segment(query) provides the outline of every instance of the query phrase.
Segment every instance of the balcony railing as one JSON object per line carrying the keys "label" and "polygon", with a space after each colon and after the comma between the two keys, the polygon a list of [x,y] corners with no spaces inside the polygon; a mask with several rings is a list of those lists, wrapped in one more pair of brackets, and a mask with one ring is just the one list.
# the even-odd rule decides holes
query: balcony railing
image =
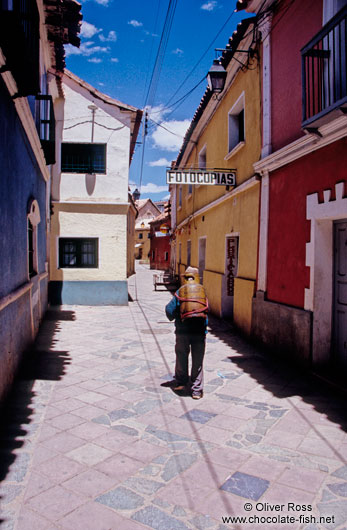
{"label": "balcony railing", "polygon": [[36,0],[3,0],[0,4],[0,46],[4,55],[6,60],[6,64],[1,70],[3,71],[10,70],[17,84],[19,96],[37,95],[40,91],[39,76],[39,15]]}
{"label": "balcony railing", "polygon": [[43,150],[46,162],[47,165],[55,163],[55,117],[52,96],[48,95],[38,95],[36,98],[36,123],[37,129]]}
{"label": "balcony railing", "polygon": [[347,5],[330,20],[314,38],[301,50],[302,60],[303,118],[303,126],[319,127],[328,120],[327,114],[338,109],[344,109],[347,105],[347,53],[346,49],[347,39]]}

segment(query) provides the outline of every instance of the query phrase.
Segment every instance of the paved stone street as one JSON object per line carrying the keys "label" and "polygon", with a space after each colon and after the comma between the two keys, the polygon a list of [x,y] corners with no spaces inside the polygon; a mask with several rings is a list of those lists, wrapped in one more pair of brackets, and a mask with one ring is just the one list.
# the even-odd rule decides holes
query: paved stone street
{"label": "paved stone street", "polygon": [[[164,289],[153,292],[152,271],[138,264],[137,274],[130,279],[131,302],[128,307],[89,307],[65,306],[60,310],[50,309],[44,322],[34,351],[30,352],[5,408],[1,424],[0,466],[1,530],[79,529],[88,530],[182,530],[186,529],[215,530],[225,528],[330,529],[347,527],[347,425],[345,400],[314,379],[309,378],[266,356],[239,337],[228,324],[211,318],[205,361],[205,396],[200,402],[174,392],[164,384],[172,379],[174,367],[174,324],[167,321],[163,308],[172,295]],[[241,523],[223,522],[226,516],[252,517],[249,521]],[[271,523],[260,517],[283,517]],[[329,519],[318,523],[320,515]],[[287,516],[297,519],[290,523]]]}

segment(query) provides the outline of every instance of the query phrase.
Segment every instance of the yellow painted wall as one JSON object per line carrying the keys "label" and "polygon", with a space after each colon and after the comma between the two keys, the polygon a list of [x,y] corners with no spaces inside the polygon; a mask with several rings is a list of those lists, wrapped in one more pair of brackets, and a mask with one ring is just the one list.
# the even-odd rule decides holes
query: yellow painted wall
{"label": "yellow painted wall", "polygon": [[130,205],[127,217],[127,275],[128,277],[135,273],[135,259],[134,255],[135,237],[135,210]]}
{"label": "yellow painted wall", "polygon": [[[51,220],[50,270],[50,281],[124,281],[127,277],[127,218],[126,207],[122,206],[90,205],[68,205],[54,204],[53,214]],[[99,268],[86,269],[82,268],[70,269],[58,269],[58,241],[59,237],[99,237]]]}
{"label": "yellow painted wall", "polygon": [[[198,260],[199,238],[206,235],[206,267],[204,277],[204,282],[210,303],[211,310],[218,315],[221,315],[221,296],[222,292],[221,283],[222,276],[225,272],[225,236],[234,233],[239,234],[239,249],[238,276],[255,281],[257,269],[257,251],[260,184],[257,182],[249,189],[234,196],[220,205],[204,213],[204,222],[201,215],[184,227],[177,239],[177,243],[182,242],[182,267],[181,274],[187,264],[187,241],[191,239],[191,265],[198,267]],[[250,315],[251,299],[248,295],[241,303],[240,299],[237,306],[242,312]],[[243,305],[247,306],[246,310]]]}
{"label": "yellow painted wall", "polygon": [[[257,268],[257,256],[260,184],[257,180],[243,191],[238,192],[237,187],[246,182],[254,176],[253,163],[260,158],[261,150],[260,117],[260,94],[259,69],[239,72],[232,85],[198,139],[196,146],[185,163],[185,167],[198,166],[198,154],[206,144],[206,167],[211,168],[229,168],[237,171],[235,192],[231,194],[225,187],[213,186],[193,186],[193,193],[189,197],[187,184],[182,186],[182,207],[177,209],[177,225],[186,220],[195,212],[229,193],[230,197],[223,202],[192,219],[178,231],[176,243],[177,255],[177,264],[179,243],[183,243],[181,265],[178,269],[181,274],[187,264],[187,241],[191,239],[191,265],[198,267],[199,261],[198,253],[200,237],[206,236],[206,262],[203,280],[209,301],[211,311],[221,317],[223,280],[225,273],[226,235],[239,235],[239,248],[238,271],[234,293],[234,322],[246,333],[250,333],[251,321],[252,298],[254,293]],[[228,113],[243,92],[245,105],[245,144],[228,157]]]}
{"label": "yellow painted wall", "polygon": [[[187,167],[198,167],[198,154],[206,144],[206,168],[223,168],[236,169],[237,173],[236,180],[238,186],[253,174],[253,163],[259,160],[261,151],[260,116],[261,112],[260,103],[260,84],[258,67],[253,70],[240,71],[226,95],[221,101],[216,111],[198,139],[197,144],[193,149],[185,165]],[[186,216],[225,194],[226,190],[224,186],[193,186],[193,194],[189,197],[188,190],[188,185],[182,185],[182,208],[177,210],[177,224],[184,220]],[[224,159],[228,154],[228,113],[243,92],[244,93],[245,109],[245,145],[238,150],[229,160]]]}
{"label": "yellow painted wall", "polygon": [[251,330],[252,308],[252,299],[255,293],[255,281],[240,279],[242,278],[236,278],[234,288],[235,295],[234,296],[234,321],[237,326],[246,334],[250,335]]}
{"label": "yellow painted wall", "polygon": [[[140,254],[139,252],[141,248],[142,250],[142,255],[141,259],[144,260],[149,260],[148,253],[149,255],[150,249],[150,239],[148,238],[149,232],[150,234],[150,229],[143,228],[141,229],[136,229],[135,232],[135,244],[141,244],[141,247],[136,247],[135,250],[135,257],[138,258]],[[138,238],[140,233],[142,233],[142,239]]]}

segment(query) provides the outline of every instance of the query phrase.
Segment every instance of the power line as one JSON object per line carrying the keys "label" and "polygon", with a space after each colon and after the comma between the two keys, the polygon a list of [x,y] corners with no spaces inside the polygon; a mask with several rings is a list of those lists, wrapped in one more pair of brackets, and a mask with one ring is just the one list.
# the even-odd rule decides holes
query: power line
{"label": "power line", "polygon": [[[150,68],[150,65],[152,61],[152,56],[154,41],[154,37],[152,37],[151,44],[149,59],[145,82],[144,87],[143,97],[145,97],[145,91],[147,86]],[[157,31],[157,27],[159,14],[160,8],[160,0],[158,0],[156,16],[154,27],[154,33],[158,32]]]}
{"label": "power line", "polygon": [[215,41],[236,12],[234,9],[232,12],[214,37],[202,55],[193,67],[184,80],[168,101],[165,106],[167,107],[172,100],[177,94],[192,74],[203,59],[210,50],[210,49],[213,45]]}
{"label": "power line", "polygon": [[[162,66],[165,55],[174,17],[177,4],[177,0],[169,0],[168,6],[165,19],[159,44],[155,61],[145,101],[145,110],[148,105],[152,105],[154,101]],[[146,144],[146,136],[147,132],[146,130],[148,114],[146,110],[145,115],[145,122],[143,125],[143,132],[142,136],[143,140],[142,145],[142,151],[140,173],[139,190],[141,190],[143,172],[145,148]]]}
{"label": "power line", "polygon": [[158,82],[161,71],[162,65],[166,50],[176,8],[177,4],[177,0],[169,0],[168,8],[167,11],[161,36],[153,69],[145,101],[145,108],[147,105],[151,105],[154,100]]}

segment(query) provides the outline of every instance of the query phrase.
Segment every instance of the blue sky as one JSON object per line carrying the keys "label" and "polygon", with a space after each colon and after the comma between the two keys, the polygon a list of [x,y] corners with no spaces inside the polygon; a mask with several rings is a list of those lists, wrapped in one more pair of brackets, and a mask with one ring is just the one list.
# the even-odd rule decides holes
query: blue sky
{"label": "blue sky", "polygon": [[[245,12],[233,13],[237,0],[178,0],[154,97],[150,96],[150,119],[161,124],[160,128],[150,120],[146,139],[142,175],[141,198],[149,197],[153,200],[160,200],[168,195],[165,173],[167,164],[176,158],[184,136],[207,85],[206,79],[173,111],[168,107],[193,89],[206,75],[215,57],[214,47],[224,48],[240,20],[246,16]],[[170,0],[133,0],[126,2],[118,0],[87,0],[82,2],[83,17],[80,49],[66,46],[67,68],[102,92],[123,102],[143,109]],[[141,176],[142,145],[137,145],[130,171],[130,183],[132,188],[139,187]],[[141,130],[137,141],[142,142]],[[231,15],[229,22],[222,28]]]}

